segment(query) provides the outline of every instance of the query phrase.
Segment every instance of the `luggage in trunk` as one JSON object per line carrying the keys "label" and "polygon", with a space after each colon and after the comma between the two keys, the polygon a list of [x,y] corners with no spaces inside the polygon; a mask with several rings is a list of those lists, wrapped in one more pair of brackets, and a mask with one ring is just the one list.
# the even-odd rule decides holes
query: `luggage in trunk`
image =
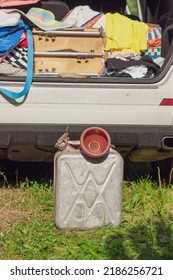
{"label": "luggage in trunk", "polygon": [[53,74],[61,76],[66,75],[72,76],[77,74],[79,75],[94,76],[98,76],[102,73],[104,66],[104,34],[102,29],[85,29],[79,28],[77,29],[71,28],[64,30],[47,32],[39,30],[33,30],[34,42],[35,53],[34,57],[34,68],[35,74],[48,74]]}

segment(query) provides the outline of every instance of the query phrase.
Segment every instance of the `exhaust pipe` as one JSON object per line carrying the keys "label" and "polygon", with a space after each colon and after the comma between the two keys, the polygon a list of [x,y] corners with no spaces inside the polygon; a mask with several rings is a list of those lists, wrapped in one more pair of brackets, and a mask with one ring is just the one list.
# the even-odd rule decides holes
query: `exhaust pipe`
{"label": "exhaust pipe", "polygon": [[164,150],[173,150],[173,136],[164,136],[161,140],[161,145]]}

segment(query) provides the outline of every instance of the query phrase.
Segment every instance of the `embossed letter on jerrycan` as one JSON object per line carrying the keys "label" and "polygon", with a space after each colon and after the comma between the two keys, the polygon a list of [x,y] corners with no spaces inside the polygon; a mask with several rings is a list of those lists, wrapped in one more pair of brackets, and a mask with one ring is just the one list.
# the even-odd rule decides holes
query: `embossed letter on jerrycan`
{"label": "embossed letter on jerrycan", "polygon": [[[121,156],[116,150],[112,148],[110,136],[106,131],[98,127],[92,127],[87,129],[81,134],[80,141],[77,143],[69,140],[67,132],[57,142],[56,146],[59,150],[54,157],[54,215],[56,227],[62,229],[74,229],[85,230],[104,225],[111,224],[117,226],[121,223],[122,207],[122,193],[123,171],[123,160]],[[62,151],[61,146],[64,150]]]}

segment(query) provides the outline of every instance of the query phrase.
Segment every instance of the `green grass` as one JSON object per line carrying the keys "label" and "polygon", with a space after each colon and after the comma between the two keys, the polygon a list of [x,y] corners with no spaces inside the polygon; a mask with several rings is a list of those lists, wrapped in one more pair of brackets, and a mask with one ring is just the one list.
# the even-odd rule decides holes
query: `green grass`
{"label": "green grass", "polygon": [[137,5],[137,1],[135,0],[129,0],[127,1],[130,8],[132,14],[137,15],[138,15]]}
{"label": "green grass", "polygon": [[119,259],[124,260],[159,259],[173,259],[173,186],[158,186],[149,179],[144,179],[137,182],[125,182],[123,186],[123,203],[122,222],[119,227],[107,226],[86,231],[73,230],[73,231],[57,229],[54,225],[53,214],[53,187],[46,184],[41,184],[34,182],[21,183],[19,188],[9,187],[4,187],[0,188],[0,259],[18,259],[16,260],[24,259],[31,260],[35,259],[42,260],[72,260],[112,260]]}

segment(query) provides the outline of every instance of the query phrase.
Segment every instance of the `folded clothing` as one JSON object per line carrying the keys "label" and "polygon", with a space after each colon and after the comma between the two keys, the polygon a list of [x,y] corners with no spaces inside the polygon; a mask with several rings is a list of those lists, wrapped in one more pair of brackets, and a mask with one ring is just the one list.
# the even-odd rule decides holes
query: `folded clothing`
{"label": "folded clothing", "polygon": [[160,68],[160,66],[154,62],[152,58],[148,56],[143,56],[145,57],[141,57],[141,59],[135,60],[124,61],[120,59],[112,58],[108,58],[106,62],[107,71],[111,71],[110,72],[127,68],[128,67],[135,66],[139,66],[144,65],[152,69],[155,74],[159,72]]}
{"label": "folded clothing", "polygon": [[16,46],[19,42],[22,34],[28,26],[25,24],[24,23],[22,19],[20,19],[19,23],[17,26],[13,27],[14,26],[0,28],[0,57],[4,56],[7,53]]}
{"label": "folded clothing", "polygon": [[133,52],[136,54],[140,54],[146,50],[147,48],[147,37],[148,29],[149,29],[148,25],[142,22],[139,22],[135,20],[132,20],[125,16],[118,13],[110,14],[112,13],[107,13],[106,16],[106,31],[105,29],[106,41],[105,50],[108,51],[110,50],[115,51],[129,52]]}
{"label": "folded clothing", "polygon": [[13,15],[10,15],[4,11],[2,10],[0,10],[0,27],[9,26],[15,26],[19,24],[19,22],[21,15],[18,13],[17,12],[12,14]]}
{"label": "folded clothing", "polygon": [[151,57],[152,58],[157,58],[161,56],[161,46],[157,46],[159,47],[148,47],[146,53],[145,51],[145,55],[147,55]]}
{"label": "folded clothing", "polygon": [[17,6],[26,5],[30,5],[30,4],[34,5],[38,2],[40,2],[40,0],[1,0],[0,3],[0,7],[6,7]]}
{"label": "folded clothing", "polygon": [[147,46],[150,47],[156,47],[161,46],[162,34],[162,28],[160,27],[153,27],[155,28],[150,28],[148,31],[148,37]]}
{"label": "folded clothing", "polygon": [[147,55],[153,58],[156,58],[161,56],[161,52],[162,36],[162,29],[159,25],[159,27],[154,27],[149,29],[148,34],[147,49],[145,53],[145,55]]}
{"label": "folded clothing", "polygon": [[10,51],[6,57],[5,57],[3,61],[7,63],[9,63],[15,67],[21,68],[23,69],[27,69],[27,56],[28,50],[27,48],[19,47],[15,47],[14,49]]}
{"label": "folded clothing", "polygon": [[1,63],[0,64],[0,75],[8,75],[6,76],[11,75],[26,76],[26,71],[25,69],[17,68],[10,64],[5,62]]}
{"label": "folded clothing", "polygon": [[78,6],[68,12],[68,14],[61,20],[65,23],[75,27],[90,27],[103,15],[100,12],[92,10],[88,5],[83,5],[85,6]]}

